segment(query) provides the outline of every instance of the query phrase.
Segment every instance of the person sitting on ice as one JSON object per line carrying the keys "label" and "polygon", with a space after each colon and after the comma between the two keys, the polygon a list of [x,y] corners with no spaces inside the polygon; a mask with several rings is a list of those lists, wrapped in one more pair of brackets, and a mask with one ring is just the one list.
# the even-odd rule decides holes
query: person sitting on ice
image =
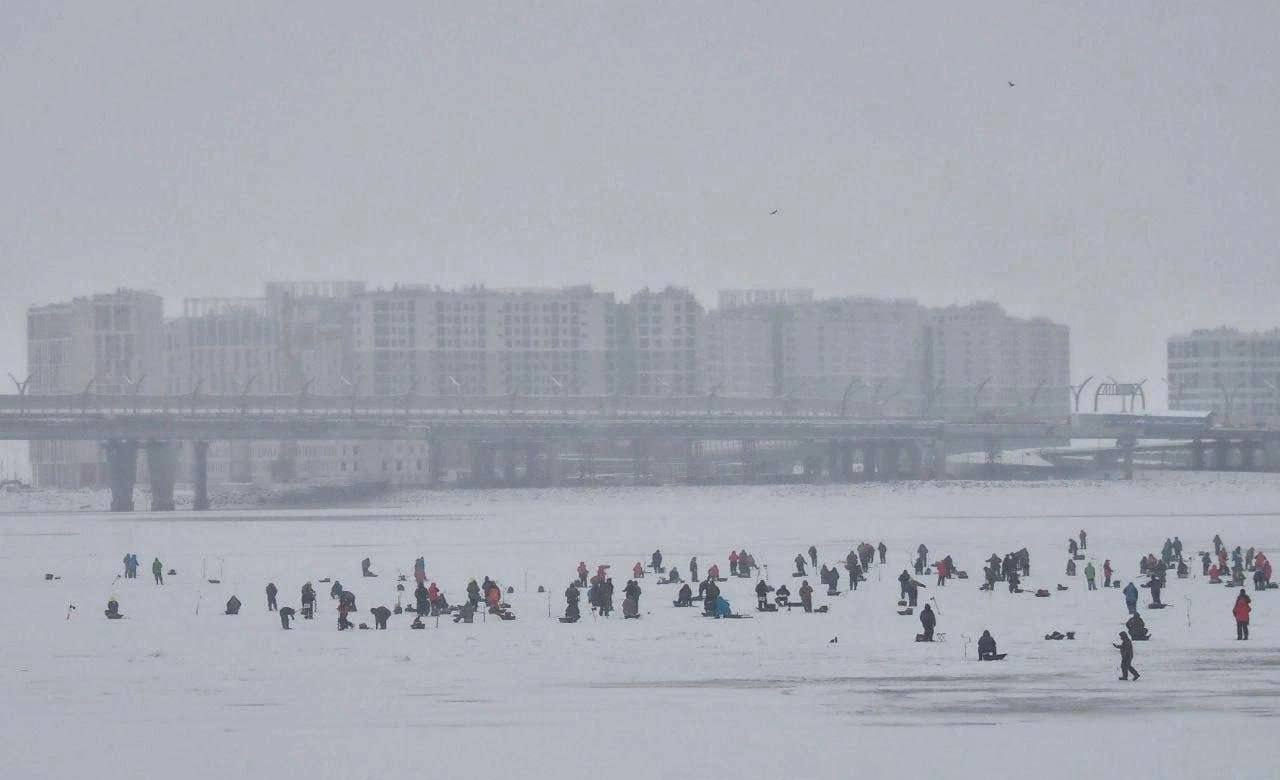
{"label": "person sitting on ice", "polygon": [[1176,574],[1179,579],[1186,579],[1189,575],[1189,568],[1185,560],[1179,559],[1177,565]]}
{"label": "person sitting on ice", "polygon": [[1212,564],[1208,571],[1209,580],[1210,584],[1221,584],[1221,580],[1220,578],[1221,572],[1217,564]]}
{"label": "person sitting on ice", "polygon": [[362,577],[376,577],[377,575],[371,571],[371,562],[369,557],[365,557],[361,562]]}
{"label": "person sitting on ice", "polygon": [[120,612],[117,600],[114,598],[109,599],[106,610],[104,610],[104,614],[108,619],[115,620],[123,618],[123,616]]}
{"label": "person sitting on ice", "polygon": [[714,563],[708,568],[707,573],[708,576],[711,580],[720,581],[720,572],[718,564]]}
{"label": "person sitting on ice", "polygon": [[715,601],[713,611],[714,616],[718,619],[721,618],[727,618],[732,616],[731,608],[729,602],[721,596],[718,596]]}
{"label": "person sitting on ice", "polygon": [[786,585],[784,584],[777,588],[775,595],[775,603],[780,607],[789,606],[790,592]]}
{"label": "person sitting on ice", "polygon": [[644,568],[641,562],[637,561],[633,567],[633,577],[637,579],[644,577]]}
{"label": "person sitting on ice", "polygon": [[638,601],[629,597],[623,600],[622,608],[624,619],[639,619]]}
{"label": "person sitting on ice", "polygon": [[921,641],[932,642],[936,625],[936,617],[930,605],[926,603],[919,617],[923,630]]}
{"label": "person sitting on ice", "polygon": [[675,606],[680,607],[687,607],[692,606],[693,596],[688,583],[684,583],[681,588],[678,594],[675,602]]}
{"label": "person sitting on ice", "polygon": [[989,630],[985,630],[979,639],[977,644],[978,656],[980,660],[994,660],[997,653],[997,645]]}
{"label": "person sitting on ice", "polygon": [[1134,613],[1125,624],[1128,632],[1132,640],[1137,641],[1149,639],[1149,633],[1140,614]]}
{"label": "person sitting on ice", "polygon": [[668,584],[674,584],[681,581],[679,571],[677,567],[672,567],[668,573],[668,578],[664,581]]}
{"label": "person sitting on ice", "polygon": [[240,600],[234,595],[227,601],[225,613],[227,615],[237,615],[241,606]]}
{"label": "person sitting on ice", "polygon": [[566,607],[564,616],[565,622],[575,622],[580,619],[580,610],[579,606],[580,592],[576,582],[572,582],[565,590]]}
{"label": "person sitting on ice", "polygon": [[1072,577],[1076,576],[1077,568],[1073,558],[1068,560],[1066,567],[1066,576]]}

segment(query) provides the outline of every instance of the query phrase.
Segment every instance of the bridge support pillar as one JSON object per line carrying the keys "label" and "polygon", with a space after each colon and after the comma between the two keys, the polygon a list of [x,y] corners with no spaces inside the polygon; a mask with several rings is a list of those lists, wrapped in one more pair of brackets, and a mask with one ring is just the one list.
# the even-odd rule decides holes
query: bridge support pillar
{"label": "bridge support pillar", "polygon": [[1241,455],[1241,469],[1244,471],[1254,471],[1256,468],[1256,442],[1245,440],[1240,443]]}
{"label": "bridge support pillar", "polygon": [[469,480],[476,486],[487,486],[493,481],[495,469],[495,454],[493,446],[485,442],[473,442],[469,445],[471,462]]}
{"label": "bridge support pillar", "polygon": [[934,479],[943,480],[948,477],[947,460],[947,448],[945,439],[939,438],[933,441],[933,475]]}
{"label": "bridge support pillar", "polygon": [[905,444],[908,466],[908,476],[912,479],[924,479],[924,459],[919,441],[910,441]]}
{"label": "bridge support pillar", "polygon": [[103,445],[107,456],[107,471],[112,494],[110,509],[114,512],[130,512],[134,510],[133,488],[136,480],[138,443],[134,440],[109,440]]}
{"label": "bridge support pillar", "polygon": [[1219,439],[1214,442],[1214,458],[1213,469],[1221,471],[1227,469],[1229,465],[1230,443],[1224,439]]}
{"label": "bridge support pillar", "polygon": [[1204,442],[1199,439],[1191,441],[1190,448],[1191,457],[1190,460],[1190,468],[1194,471],[1200,471],[1205,470],[1205,449]]}
{"label": "bridge support pillar", "polygon": [[863,464],[862,481],[873,481],[881,478],[880,457],[880,443],[876,441],[863,442],[862,448]]}
{"label": "bridge support pillar", "polygon": [[208,494],[208,455],[209,443],[205,441],[194,441],[192,445],[193,458],[192,463],[192,476],[194,489],[193,502],[193,509],[199,511],[209,510],[210,504]]}
{"label": "bridge support pillar", "polygon": [[1280,470],[1280,439],[1269,438],[1264,441],[1262,446],[1265,462],[1264,469],[1271,471]]}
{"label": "bridge support pillar", "polygon": [[651,443],[648,438],[636,438],[631,440],[630,446],[633,464],[633,478],[636,483],[641,483],[647,481],[650,475],[650,449]]}
{"label": "bridge support pillar", "polygon": [[174,511],[175,505],[173,496],[177,470],[177,458],[180,445],[174,442],[158,440],[151,440],[146,443],[147,468],[151,495],[151,511]]}
{"label": "bridge support pillar", "polygon": [[561,443],[557,441],[548,441],[544,448],[545,463],[542,472],[543,485],[556,486],[560,484],[563,479],[560,458]]}
{"label": "bridge support pillar", "polygon": [[686,481],[695,484],[707,479],[707,471],[702,442],[690,439],[687,443],[686,466]]}
{"label": "bridge support pillar", "polygon": [[438,438],[430,437],[427,443],[428,475],[428,482],[430,486],[435,487],[439,486],[443,477],[445,452],[444,445]]}
{"label": "bridge support pillar", "polygon": [[901,454],[901,443],[895,440],[890,440],[883,443],[883,478],[887,480],[897,480],[900,476]]}
{"label": "bridge support pillar", "polygon": [[844,480],[843,464],[842,460],[843,450],[843,443],[837,440],[833,440],[828,443],[826,459],[826,471],[829,481],[835,482]]}
{"label": "bridge support pillar", "polygon": [[751,439],[741,440],[741,453],[743,464],[743,476],[745,482],[754,482],[758,477],[759,466],[756,449],[756,441]]}
{"label": "bridge support pillar", "polygon": [[529,485],[542,485],[545,481],[541,464],[539,460],[540,450],[541,449],[538,443],[525,443],[524,452],[525,474],[525,483]]}

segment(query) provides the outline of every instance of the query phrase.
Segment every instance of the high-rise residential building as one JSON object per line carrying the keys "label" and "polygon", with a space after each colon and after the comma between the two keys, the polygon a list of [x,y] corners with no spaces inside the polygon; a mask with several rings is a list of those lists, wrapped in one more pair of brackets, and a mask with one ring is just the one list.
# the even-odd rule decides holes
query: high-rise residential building
{"label": "high-rise residential building", "polygon": [[278,335],[282,392],[294,393],[306,388],[309,393],[319,395],[344,395],[348,393],[354,372],[352,335],[353,299],[365,291],[365,283],[350,281],[304,281],[300,282],[270,282],[265,287],[268,316],[274,321]]}
{"label": "high-rise residential building", "polygon": [[840,399],[847,393],[854,402],[884,413],[910,413],[918,409],[925,374],[924,347],[929,312],[913,300],[894,300],[863,298],[836,298],[791,305],[786,317],[781,318],[782,374],[784,391],[799,398]]}
{"label": "high-rise residential building", "polygon": [[[136,392],[163,392],[166,386],[163,341],[163,299],[149,292],[123,289],[29,309],[27,325],[29,392],[41,394],[71,394],[89,390],[96,394],[126,395]],[[31,442],[32,479],[37,486],[81,488],[103,483],[106,467],[96,442]]]}
{"label": "high-rise residential building", "polygon": [[584,286],[558,289],[496,290],[480,287],[451,291],[425,287],[402,287],[387,291],[371,291],[354,300],[353,346],[361,384],[376,394],[403,394],[413,387],[417,393],[445,396],[575,396],[604,394],[606,386],[606,322],[613,298]]}
{"label": "high-rise residential building", "polygon": [[704,378],[703,385],[709,392],[728,397],[772,398],[784,393],[782,326],[791,309],[781,305],[753,303],[720,308],[706,315],[703,366]]}
{"label": "high-rise residential building", "polygon": [[186,299],[182,316],[167,320],[165,324],[165,352],[168,393],[175,395],[187,394],[199,387],[200,392],[212,395],[236,395],[246,391],[256,394],[272,394],[280,392],[282,386],[279,359],[279,335],[276,321],[270,317],[266,298],[233,298],[229,299]]}
{"label": "high-rise residential building", "polygon": [[1068,327],[1043,318],[1023,319],[1009,316],[1000,305],[992,302],[980,302],[965,306],[953,306],[933,310],[926,345],[927,362],[926,397],[930,413],[948,416],[970,416],[985,410],[1019,410],[1034,416],[1054,416],[1069,413],[1070,358]]}
{"label": "high-rise residential building", "polygon": [[669,287],[659,291],[643,290],[633,295],[629,302],[615,305],[606,320],[606,352],[608,393],[632,396],[691,396],[704,392],[700,356],[703,346],[705,313],[695,296],[685,288]]}
{"label": "high-rise residential building", "polygon": [[1280,418],[1280,328],[1261,332],[1243,332],[1231,328],[1221,327],[1214,329],[1204,329],[1170,337],[1167,346],[1167,375],[1170,410],[1213,411],[1220,421],[1230,424],[1270,424]]}

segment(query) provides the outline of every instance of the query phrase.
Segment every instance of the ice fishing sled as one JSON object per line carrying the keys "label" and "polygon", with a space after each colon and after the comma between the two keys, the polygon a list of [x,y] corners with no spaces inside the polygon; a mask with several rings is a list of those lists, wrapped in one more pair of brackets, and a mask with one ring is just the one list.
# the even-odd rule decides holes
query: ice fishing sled
{"label": "ice fishing sled", "polygon": [[1046,589],[1039,589],[1034,593],[1035,597],[1045,598],[1051,596],[1050,592]]}
{"label": "ice fishing sled", "polygon": [[1068,586],[1064,586],[1064,585],[1059,584],[1056,586],[1056,590],[1061,592],[1062,591],[1066,591],[1068,590]]}
{"label": "ice fishing sled", "polygon": [[914,614],[914,609],[910,607],[906,607],[905,609],[896,611],[899,616],[910,616]]}
{"label": "ice fishing sled", "polygon": [[999,653],[988,657],[981,657],[977,660],[984,661],[1001,661],[1006,659],[1007,653]]}
{"label": "ice fishing sled", "polygon": [[757,605],[757,612],[777,612],[779,607],[775,604],[766,604],[762,606]]}
{"label": "ice fishing sled", "polygon": [[1085,560],[1086,555],[1082,554],[1079,554],[1079,553],[1073,556],[1073,560],[1079,561],[1081,560]]}

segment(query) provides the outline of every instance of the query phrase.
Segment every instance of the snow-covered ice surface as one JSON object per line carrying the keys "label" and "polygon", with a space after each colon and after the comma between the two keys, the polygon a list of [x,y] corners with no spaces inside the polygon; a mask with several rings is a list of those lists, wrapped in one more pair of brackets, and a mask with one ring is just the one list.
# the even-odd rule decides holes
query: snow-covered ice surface
{"label": "snow-covered ice surface", "polygon": [[[1228,545],[1280,551],[1280,479],[1261,475],[1216,476],[1163,473],[1132,482],[546,490],[407,494],[391,509],[113,516],[103,513],[0,514],[0,574],[7,610],[0,642],[0,749],[5,777],[135,778],[333,777],[701,777],[768,778],[1019,775],[1042,777],[1276,777],[1280,745],[1274,737],[1280,705],[1280,591],[1255,595],[1252,641],[1234,642],[1233,590],[1207,584],[1195,563],[1191,581],[1170,580],[1163,611],[1143,611],[1155,640],[1135,645],[1140,683],[1119,683],[1113,642],[1127,616],[1120,591],[1086,592],[1082,576],[1065,577],[1066,538],[1085,527],[1096,566],[1107,556],[1126,582],[1141,556],[1177,533],[1193,555],[1220,532]],[[755,614],[752,579],[723,585],[735,609],[754,618],[718,622],[670,605],[676,589],[643,579],[642,620],[592,618],[562,626],[563,590],[579,560],[611,564],[619,595],[631,566],[658,548],[684,572],[695,553],[703,569],[745,545],[777,584],[788,579],[794,554],[816,543],[823,561],[834,564],[857,542],[885,540],[891,556],[856,593],[815,599],[831,612]],[[455,602],[469,577],[489,575],[518,592],[508,597],[520,619],[408,630],[408,616],[393,616],[390,630],[338,632],[323,576],[338,577],[356,596],[364,622],[372,605],[394,605],[396,577],[419,555]],[[917,645],[918,619],[896,615],[897,576],[920,541],[937,557],[950,553],[973,578],[922,592],[937,599],[944,642]],[[1032,552],[1031,588],[1070,585],[1049,598],[978,592],[983,558],[1025,546]],[[268,579],[281,587],[280,603],[297,606],[299,586],[310,578],[320,593],[320,615],[284,633],[262,594]],[[985,627],[991,629],[1008,661],[978,664],[972,643]],[[143,562],[137,581],[116,580],[126,550]],[[156,554],[179,574],[153,586],[149,564]],[[107,622],[101,611],[114,593],[128,619]],[[246,604],[236,618],[220,614],[232,592]],[[368,555],[381,578],[361,579],[358,561]],[[1054,629],[1079,632],[1076,642],[1043,640]]]}

